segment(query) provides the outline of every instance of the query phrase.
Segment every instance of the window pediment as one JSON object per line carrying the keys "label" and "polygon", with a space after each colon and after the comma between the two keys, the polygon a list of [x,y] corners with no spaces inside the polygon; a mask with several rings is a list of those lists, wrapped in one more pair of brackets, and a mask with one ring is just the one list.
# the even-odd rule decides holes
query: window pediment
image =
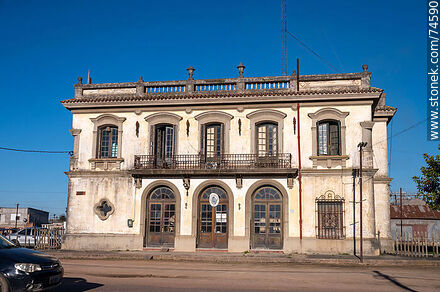
{"label": "window pediment", "polygon": [[89,119],[94,123],[94,130],[96,131],[98,127],[104,125],[108,124],[112,124],[121,128],[122,124],[126,119],[125,117],[119,117],[115,115],[111,114],[104,114],[94,118]]}
{"label": "window pediment", "polygon": [[214,122],[220,122],[225,123],[233,119],[233,115],[230,114],[225,112],[217,111],[207,111],[209,112],[204,112],[197,115],[195,117],[196,120],[203,124],[205,123]]}
{"label": "window pediment", "polygon": [[324,108],[319,110],[314,113],[309,113],[308,115],[314,122],[316,125],[316,121],[323,120],[337,120],[341,121],[341,126],[344,125],[345,127],[345,119],[349,114],[349,112],[343,112],[337,109],[333,108]]}
{"label": "window pediment", "polygon": [[182,117],[176,114],[167,112],[157,112],[159,113],[154,113],[146,117],[145,116],[145,121],[152,125],[156,124],[165,123],[177,125],[182,119]]}
{"label": "window pediment", "polygon": [[280,111],[271,109],[261,109],[263,110],[258,110],[250,113],[245,116],[249,119],[254,120],[257,124],[257,122],[265,120],[270,121],[278,121],[284,119],[287,115],[284,113]]}

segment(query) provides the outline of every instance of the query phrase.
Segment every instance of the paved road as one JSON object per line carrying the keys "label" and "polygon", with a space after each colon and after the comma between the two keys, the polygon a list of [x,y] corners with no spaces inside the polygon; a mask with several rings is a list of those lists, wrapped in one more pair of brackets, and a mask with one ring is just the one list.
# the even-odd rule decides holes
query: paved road
{"label": "paved road", "polygon": [[382,267],[305,265],[284,263],[280,264],[222,264],[209,263],[121,260],[61,260],[65,270],[65,277],[62,285],[55,291],[203,291],[290,291],[294,290],[303,291],[407,291],[440,291],[440,267]]}

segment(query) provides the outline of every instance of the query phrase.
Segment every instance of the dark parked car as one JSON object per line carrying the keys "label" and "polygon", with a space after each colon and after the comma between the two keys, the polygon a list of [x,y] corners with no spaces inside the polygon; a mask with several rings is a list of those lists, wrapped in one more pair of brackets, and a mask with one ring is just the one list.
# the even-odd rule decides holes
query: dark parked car
{"label": "dark parked car", "polygon": [[61,283],[64,271],[59,261],[53,257],[38,251],[18,247],[4,237],[0,235],[0,292],[25,291],[40,291],[57,286]]}

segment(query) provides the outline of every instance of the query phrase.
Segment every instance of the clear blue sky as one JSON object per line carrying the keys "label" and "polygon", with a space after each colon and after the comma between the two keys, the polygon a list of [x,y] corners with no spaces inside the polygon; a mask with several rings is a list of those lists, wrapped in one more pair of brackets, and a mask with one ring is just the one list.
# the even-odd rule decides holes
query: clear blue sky
{"label": "clear blue sky", "polygon": [[[229,1],[30,1],[0,0],[0,97],[2,102],[0,120],[0,146],[32,149],[72,150],[73,140],[68,131],[71,127],[71,115],[58,101],[73,97],[73,85],[79,75],[86,77],[88,68],[92,70],[93,82],[115,82],[136,81],[141,74],[145,80],[174,80],[187,78],[186,68],[191,65],[196,68],[195,78],[233,77],[237,75],[236,66],[241,62],[246,65],[245,76],[281,75],[280,1]],[[394,134],[426,118],[425,45],[425,1],[288,1],[288,30],[344,72],[361,72],[361,64],[368,64],[372,74],[372,85],[386,89],[387,103],[398,108],[393,125]],[[0,151],[0,206],[20,205],[45,209],[57,214],[64,213],[66,205],[67,181],[64,171],[68,170],[69,160],[67,155],[28,154]],[[437,153],[437,143],[426,141],[426,127],[424,124],[393,138],[390,175],[394,178],[392,189],[397,190],[399,186],[410,191],[416,191],[411,177],[419,172],[424,152]],[[331,69],[289,37],[288,42],[289,72],[293,71],[296,58],[301,58],[301,74],[334,73]]]}

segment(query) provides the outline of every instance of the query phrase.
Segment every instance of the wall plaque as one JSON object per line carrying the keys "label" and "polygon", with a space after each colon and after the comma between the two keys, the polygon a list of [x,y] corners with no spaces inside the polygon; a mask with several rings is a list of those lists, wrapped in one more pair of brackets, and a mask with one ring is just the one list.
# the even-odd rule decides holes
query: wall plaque
{"label": "wall plaque", "polygon": [[218,194],[214,193],[211,193],[209,196],[209,202],[212,207],[216,207],[217,206],[219,202],[219,198]]}

